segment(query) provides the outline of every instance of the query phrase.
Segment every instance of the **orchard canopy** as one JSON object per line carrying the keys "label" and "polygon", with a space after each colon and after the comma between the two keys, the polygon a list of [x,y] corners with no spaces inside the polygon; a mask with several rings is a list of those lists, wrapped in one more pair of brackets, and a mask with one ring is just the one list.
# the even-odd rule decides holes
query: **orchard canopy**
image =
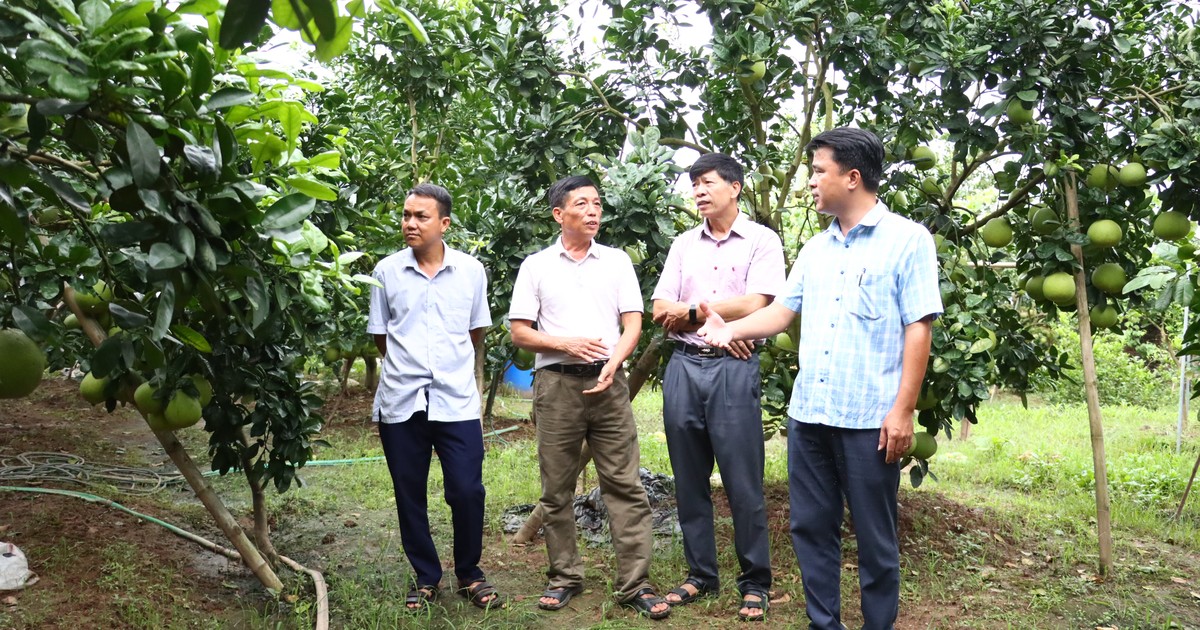
{"label": "orchard canopy", "polygon": [[[1077,308],[1077,288],[1095,328],[1120,327],[1133,311],[1159,317],[1173,304],[1195,307],[1191,220],[1200,216],[1200,33],[1195,5],[1117,0],[824,1],[537,0],[428,2],[297,0],[5,0],[0,15],[0,327],[18,329],[44,350],[50,369],[77,365],[90,376],[88,395],[109,407],[137,400],[159,433],[203,414],[212,468],[288,489],[322,423],[309,372],[366,350],[365,311],[374,262],[403,246],[397,209],[413,184],[432,180],[455,196],[453,243],[480,258],[488,269],[495,326],[486,339],[485,382],[492,384],[515,354],[502,322],[520,260],[550,242],[557,230],[543,199],[549,182],[573,173],[602,180],[607,213],[601,240],[631,252],[647,295],[656,282],[672,238],[698,220],[678,178],[699,151],[730,152],[749,167],[745,211],[783,236],[789,258],[823,225],[807,193],[804,146],[815,132],[840,125],[864,126],[884,139],[889,164],[881,193],[890,208],[927,226],[938,242],[945,314],[935,327],[934,350],[921,399],[919,423],[935,434],[969,421],[994,384],[1023,393],[1037,375],[1053,379],[1064,369],[1067,352],[1044,333],[1046,321]],[[763,391],[767,435],[780,425],[795,370],[794,329],[764,356]],[[642,382],[659,372],[661,334],[648,320],[633,375]],[[1195,349],[1200,327],[1185,337],[1184,351]]]}

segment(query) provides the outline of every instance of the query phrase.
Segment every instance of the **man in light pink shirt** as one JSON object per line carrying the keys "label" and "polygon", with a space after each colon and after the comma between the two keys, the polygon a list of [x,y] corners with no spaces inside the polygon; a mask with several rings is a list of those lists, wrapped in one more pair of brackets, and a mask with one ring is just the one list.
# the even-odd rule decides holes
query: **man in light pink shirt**
{"label": "man in light pink shirt", "polygon": [[676,485],[678,510],[689,574],[683,585],[667,594],[668,604],[682,605],[720,590],[710,482],[714,462],[718,464],[734,520],[735,546],[741,570],[736,582],[743,599],[738,617],[748,620],[762,619],[766,613],[771,577],[767,523],[763,491],[764,455],[760,401],[759,359],[752,344],[737,344],[726,350],[709,346],[695,333],[706,320],[697,306],[703,301],[726,320],[739,319],[769,304],[784,284],[785,274],[781,240],[773,231],[750,220],[737,209],[744,176],[740,163],[725,154],[707,154],[698,159],[689,172],[702,224],[677,237],[670,250],[663,274],[653,294],[653,319],[668,331],[675,347],[664,376],[664,427]]}

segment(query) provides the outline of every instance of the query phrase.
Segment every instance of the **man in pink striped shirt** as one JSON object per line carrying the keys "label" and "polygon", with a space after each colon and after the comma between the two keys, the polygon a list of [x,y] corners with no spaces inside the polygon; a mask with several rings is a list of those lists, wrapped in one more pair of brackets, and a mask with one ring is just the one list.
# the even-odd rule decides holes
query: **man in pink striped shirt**
{"label": "man in pink striped shirt", "polygon": [[750,220],[738,210],[738,200],[745,181],[743,167],[730,156],[714,153],[701,156],[689,170],[697,209],[703,220],[700,225],[680,235],[671,246],[662,276],[653,294],[653,319],[667,330],[675,348],[664,375],[664,428],[676,484],[677,504],[689,574],[684,584],[667,595],[668,604],[683,605],[720,590],[710,482],[714,461],[718,466],[734,520],[735,544],[741,572],[736,581],[743,600],[738,617],[749,620],[762,619],[766,613],[771,579],[768,530],[763,492],[764,454],[760,401],[759,359],[753,343],[740,343],[727,350],[710,346],[695,333],[706,321],[697,304],[704,301],[727,321],[739,319],[769,304],[785,282],[783,247],[775,232]]}

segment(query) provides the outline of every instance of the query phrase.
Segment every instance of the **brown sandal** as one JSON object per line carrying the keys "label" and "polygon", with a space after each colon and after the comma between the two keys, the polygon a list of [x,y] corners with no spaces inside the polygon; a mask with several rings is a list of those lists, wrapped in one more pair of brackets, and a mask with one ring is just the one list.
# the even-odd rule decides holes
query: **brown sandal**
{"label": "brown sandal", "polygon": [[[406,609],[410,612],[416,613],[424,611],[431,602],[435,601],[439,593],[439,588],[435,585],[416,585],[413,589],[408,592],[405,599]],[[410,605],[417,604],[414,606]]]}

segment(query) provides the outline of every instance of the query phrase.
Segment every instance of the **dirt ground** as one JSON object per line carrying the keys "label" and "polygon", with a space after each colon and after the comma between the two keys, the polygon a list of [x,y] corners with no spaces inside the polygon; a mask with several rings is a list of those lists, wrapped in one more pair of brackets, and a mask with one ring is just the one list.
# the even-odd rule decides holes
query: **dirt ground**
{"label": "dirt ground", "polygon": [[[18,491],[0,491],[0,541],[13,543],[23,549],[40,581],[23,591],[0,592],[0,628],[243,627],[252,613],[269,607],[270,598],[243,567],[154,525],[112,508],[74,498]],[[964,554],[964,540],[987,544],[989,563],[975,568],[980,586],[970,591],[925,598],[906,594],[901,628],[951,628],[975,619],[979,610],[1027,609],[1042,580],[1052,578],[1051,557],[1013,542],[1013,533],[984,510],[957,504],[934,492],[902,492],[901,544],[905,567],[917,566],[922,558],[941,558],[950,562]],[[0,402],[0,465],[11,469],[21,453],[71,453],[94,463],[123,464],[172,474],[172,465],[138,415],[126,409],[110,415],[79,400],[73,382],[48,378],[31,398]],[[788,540],[787,487],[769,486],[767,500],[777,579],[769,627],[794,627],[804,619],[802,590]],[[344,553],[370,525],[378,533],[392,526],[393,515],[381,514],[378,523],[324,523],[305,530],[302,541],[283,531],[277,544],[296,551],[296,559],[328,573],[356,570]],[[488,531],[484,561],[493,579],[530,608],[539,590],[545,559],[541,538],[525,548],[509,545],[499,531]],[[118,500],[129,508],[155,515],[224,545],[224,541],[199,507],[177,508],[195,502],[186,487],[177,487],[146,499],[121,493]],[[537,627],[567,628],[626,624],[626,618],[607,605],[609,595],[599,588],[586,591],[567,611],[533,621]],[[333,396],[323,411],[331,435],[367,432],[370,400],[366,395]],[[737,604],[729,588],[716,603],[689,607],[689,626],[728,627]],[[1161,580],[1154,581],[1157,597],[1182,601],[1180,618],[1200,619],[1200,596],[1189,602],[1186,592],[1200,590],[1193,579],[1178,583],[1179,593],[1162,591]],[[533,439],[531,425],[516,420],[495,423],[496,437],[508,442]],[[0,478],[0,486],[51,487],[107,494],[94,488],[57,482],[40,484]],[[589,552],[589,570],[609,572],[603,552]],[[846,572],[854,575],[853,535],[847,530]],[[857,621],[856,599],[843,604],[847,624]],[[727,501],[717,491],[718,521],[729,517]],[[1147,545],[1146,553],[1167,555],[1176,552]],[[904,580],[932,579],[907,570]],[[1049,627],[1073,628],[1068,618]],[[1199,573],[1200,561],[1183,559]],[[1088,566],[1076,569],[1085,580]]]}

